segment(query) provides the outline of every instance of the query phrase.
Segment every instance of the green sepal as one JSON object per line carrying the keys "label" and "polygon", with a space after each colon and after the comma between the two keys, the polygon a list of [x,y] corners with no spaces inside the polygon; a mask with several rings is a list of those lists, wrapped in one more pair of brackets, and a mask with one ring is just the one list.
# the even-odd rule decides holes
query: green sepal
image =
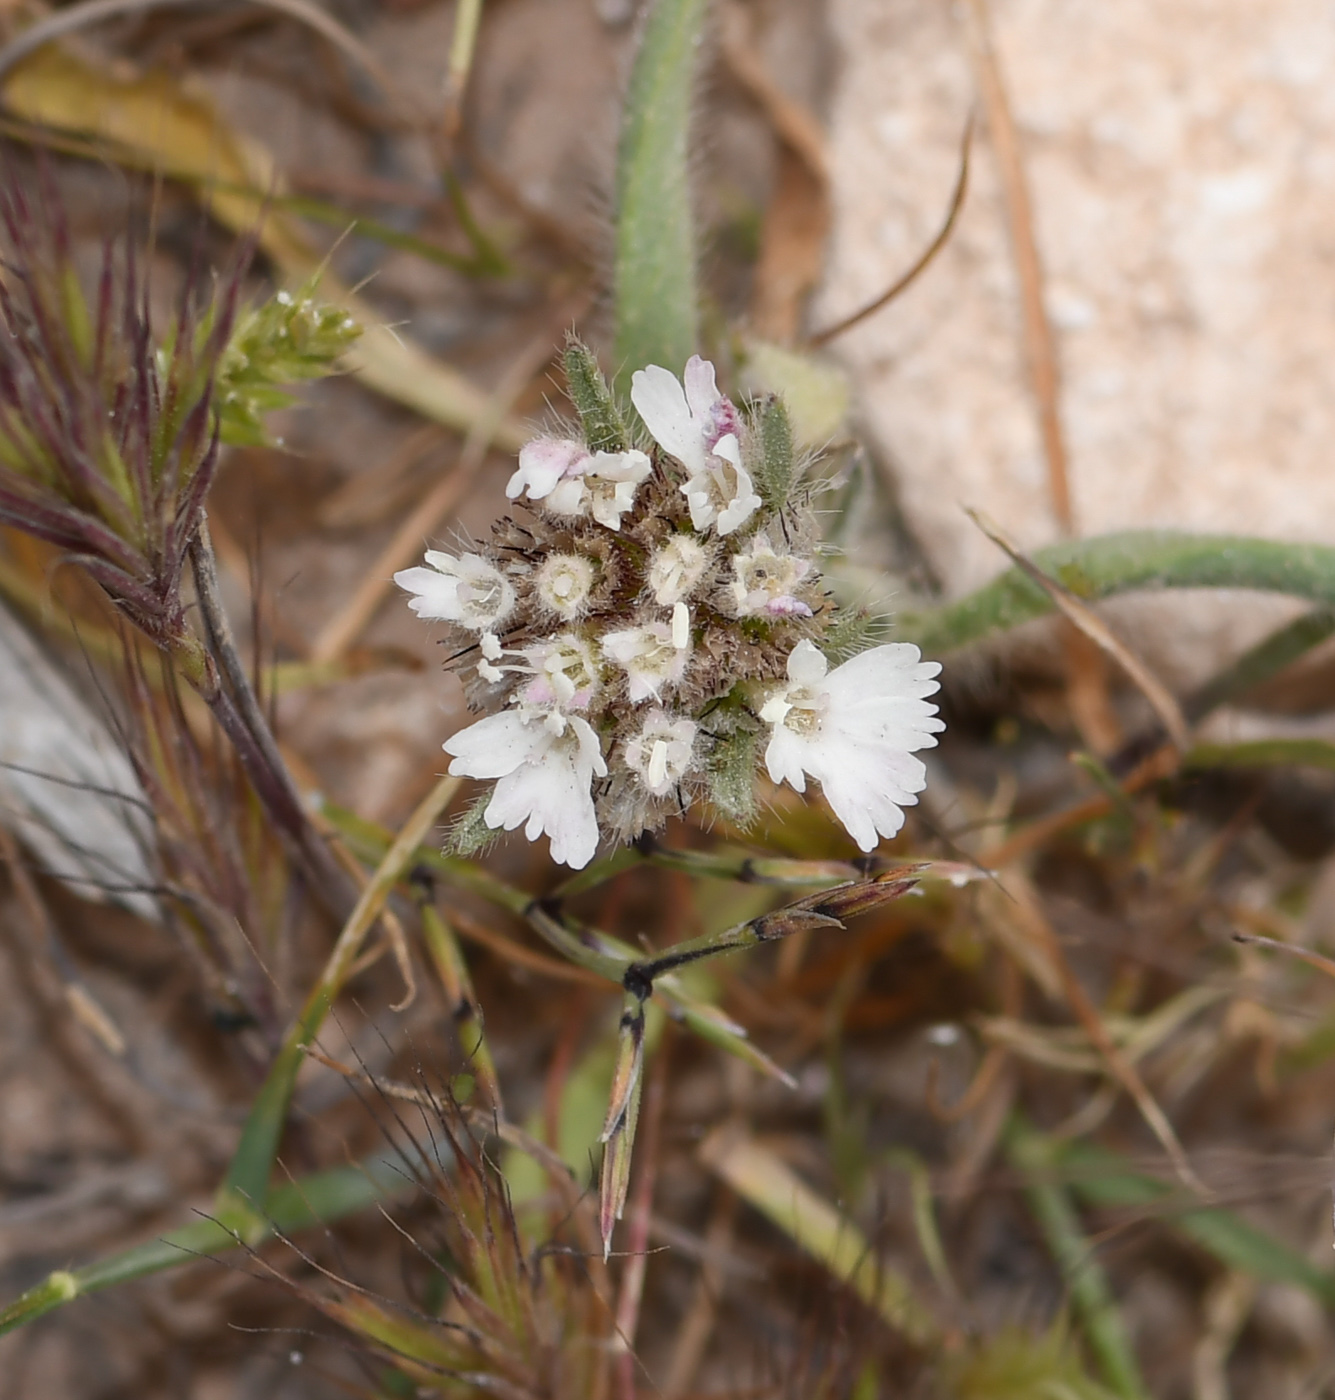
{"label": "green sepal", "polygon": [[754,437],[759,449],[755,463],[757,483],[768,504],[775,509],[781,509],[787,502],[797,475],[793,432],[790,418],[783,400],[776,395],[767,395],[755,405],[753,420]]}
{"label": "green sepal", "polygon": [[759,734],[755,728],[739,723],[729,731],[719,736],[710,758],[708,774],[711,801],[723,817],[737,827],[744,829],[754,821],[756,814],[754,790]]}
{"label": "green sepal", "polygon": [[630,440],[626,425],[593,352],[574,335],[570,335],[562,358],[570,397],[580,418],[587,444],[592,452],[622,452],[630,446]]}
{"label": "green sepal", "polygon": [[497,842],[502,834],[501,829],[488,826],[485,820],[485,812],[493,794],[488,791],[479,795],[451,824],[447,832],[442,851],[447,855],[461,857],[471,857],[485,852]]}

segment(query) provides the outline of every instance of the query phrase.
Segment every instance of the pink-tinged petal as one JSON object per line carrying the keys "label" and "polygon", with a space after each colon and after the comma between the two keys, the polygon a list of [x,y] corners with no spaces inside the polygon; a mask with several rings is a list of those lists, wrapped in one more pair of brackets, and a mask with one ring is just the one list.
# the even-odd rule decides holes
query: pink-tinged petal
{"label": "pink-tinged petal", "polygon": [[458,622],[461,612],[458,594],[460,580],[429,568],[418,566],[396,572],[393,578],[397,585],[415,596],[409,599],[410,609],[421,618]]}
{"label": "pink-tinged petal", "polygon": [[706,451],[701,426],[693,417],[682,386],[673,374],[660,366],[653,365],[632,374],[631,400],[648,430],[662,448],[680,461],[693,476],[705,468]]}
{"label": "pink-tinged petal", "polygon": [[803,762],[805,745],[798,735],[780,723],[775,727],[766,751],[765,760],[768,773],[772,781],[777,784],[786,782],[799,793],[805,793],[806,783]]}
{"label": "pink-tinged petal", "polygon": [[694,355],[688,360],[683,374],[684,396],[692,414],[701,427],[707,427],[710,423],[721,398],[716,385],[716,373],[714,365],[698,355]]}
{"label": "pink-tinged petal", "polygon": [[552,738],[541,724],[525,724],[519,713],[508,710],[487,717],[458,732],[445,742],[442,748],[454,758],[449,767],[449,774],[482,779],[504,778],[532,759]]}
{"label": "pink-tinged petal", "polygon": [[802,617],[807,618],[813,616],[812,609],[804,602],[790,595],[781,595],[767,601],[763,606],[762,611],[769,616],[780,617]]}
{"label": "pink-tinged petal", "polygon": [[562,478],[576,474],[582,461],[590,456],[584,444],[571,440],[548,438],[537,438],[526,444],[520,451],[518,469],[512,476],[507,486],[507,496],[514,500],[526,490],[530,499],[538,500],[548,496]]}

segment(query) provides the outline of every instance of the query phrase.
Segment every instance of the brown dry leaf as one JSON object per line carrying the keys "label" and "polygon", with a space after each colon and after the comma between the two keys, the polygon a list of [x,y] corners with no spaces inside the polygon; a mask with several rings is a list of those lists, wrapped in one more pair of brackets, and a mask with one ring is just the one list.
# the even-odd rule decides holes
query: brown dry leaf
{"label": "brown dry leaf", "polygon": [[[243,235],[259,227],[259,244],[287,279],[302,283],[317,270],[322,260],[293,219],[265,206],[265,194],[283,191],[273,158],[262,145],[236,132],[222,121],[208,98],[161,71],[127,77],[97,66],[57,45],[48,45],[23,62],[3,85],[3,105],[15,117],[62,133],[91,134],[110,144],[110,154],[128,165],[192,183],[215,218]],[[379,322],[375,311],[326,273],[321,278],[321,295],[345,307],[365,331],[350,361],[357,376],[376,392],[447,426],[467,431],[485,416],[489,400],[485,392]],[[493,441],[504,450],[517,450],[527,436],[520,424],[508,419],[496,428]]]}

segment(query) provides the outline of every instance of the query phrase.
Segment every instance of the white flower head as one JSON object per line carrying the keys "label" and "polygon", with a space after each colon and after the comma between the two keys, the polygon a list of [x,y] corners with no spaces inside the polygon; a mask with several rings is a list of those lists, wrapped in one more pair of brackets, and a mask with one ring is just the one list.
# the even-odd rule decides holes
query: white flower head
{"label": "white flower head", "polygon": [[528,664],[524,669],[532,676],[516,697],[522,706],[557,707],[564,711],[586,709],[600,688],[599,664],[591,642],[573,633],[564,633],[523,649],[522,655]]}
{"label": "white flower head", "polygon": [[533,581],[535,595],[542,607],[566,621],[572,621],[581,616],[586,606],[596,575],[596,567],[593,561],[581,555],[569,554],[555,554],[547,557],[535,573]]}
{"label": "white flower head", "polygon": [[649,712],[638,734],[626,745],[624,756],[626,764],[637,776],[644,787],[655,797],[665,797],[683,778],[692,767],[698,724],[687,718],[674,718],[661,709],[655,708]]}
{"label": "white flower head", "polygon": [[710,561],[708,549],[689,533],[674,534],[655,551],[648,568],[647,580],[656,602],[664,606],[672,606],[688,598],[700,582]]}
{"label": "white flower head", "polygon": [[[663,689],[677,684],[683,678],[690,652],[689,612],[679,603],[674,610],[673,623],[657,622],[607,633],[601,640],[602,652],[626,672],[629,685],[629,699],[634,704],[650,698],[660,700]],[[677,607],[685,614],[685,628],[681,624],[682,614],[676,612]]]}
{"label": "white flower head", "polygon": [[747,549],[732,556],[734,577],[730,587],[731,598],[738,616],[793,617],[812,617],[812,609],[794,595],[796,587],[811,572],[811,561],[774,549],[766,532],[761,531],[751,540]]}
{"label": "white flower head", "polygon": [[490,632],[508,616],[516,602],[515,588],[501,571],[483,557],[469,553],[458,557],[440,551],[428,550],[424,556],[429,567],[416,567],[396,572],[394,582],[414,596],[408,605],[421,618],[448,621],[473,630]]}
{"label": "white flower head", "polygon": [[530,842],[547,833],[553,860],[577,869],[586,865],[596,852],[599,834],[591,788],[594,776],[605,777],[607,770],[596,733],[583,718],[523,706],[486,717],[455,734],[443,746],[452,757],[449,774],[498,781],[483,815],[487,827],[511,830],[526,822],[525,835]]}
{"label": "white flower head", "polygon": [[531,501],[541,501],[553,514],[575,516],[591,515],[598,523],[619,531],[621,516],[633,508],[636,487],[649,476],[652,467],[646,454],[637,450],[614,453],[602,452],[592,453],[583,443],[567,439],[537,438],[525,445],[519,455],[519,466],[507,485],[507,496],[513,500],[526,493]]}
{"label": "white flower head", "polygon": [[693,525],[698,531],[714,527],[721,536],[737,530],[762,504],[742,463],[740,443],[741,420],[734,405],[717,391],[714,366],[697,355],[688,360],[682,382],[661,366],[650,366],[632,375],[631,401],[658,444],[687,468],[688,480],[680,489],[687,499]]}
{"label": "white flower head", "polygon": [[938,663],[923,663],[917,647],[904,643],[874,646],[829,672],[827,659],[810,641],[801,640],[788,656],[788,683],[772,692],[759,715],[774,728],[764,758],[771,779],[804,793],[806,774],[817,779],[831,808],[863,852],[873,850],[879,837],[893,837],[904,823],[903,806],[916,804],[916,794],[926,786],[926,769],[912,753],[936,745],[935,734],[945,727],[926,698],[937,691]]}

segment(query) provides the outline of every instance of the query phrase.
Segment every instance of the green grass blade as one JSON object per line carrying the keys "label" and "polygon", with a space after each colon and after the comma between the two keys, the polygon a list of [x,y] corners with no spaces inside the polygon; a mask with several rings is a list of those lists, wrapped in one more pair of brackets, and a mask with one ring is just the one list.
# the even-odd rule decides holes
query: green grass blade
{"label": "green grass blade", "polygon": [[327,1223],[360,1210],[405,1188],[411,1179],[400,1157],[372,1160],[364,1167],[339,1167],[278,1187],[272,1192],[263,1213],[249,1212],[240,1222],[227,1218],[201,1219],[157,1239],[79,1269],[56,1272],[0,1312],[0,1336],[80,1296],[189,1262],[198,1255],[214,1256],[245,1244],[254,1247],[277,1234],[287,1235],[317,1223]]}
{"label": "green grass blade", "polygon": [[[1031,559],[1042,572],[1053,576],[1084,601],[1092,601],[1135,590],[1225,587],[1280,593],[1324,604],[1335,604],[1335,547],[1311,544],[1291,544],[1240,536],[1198,535],[1167,531],[1134,531],[1057,544],[1035,552]],[[896,637],[915,642],[931,656],[944,653],[1052,612],[1054,605],[1048,595],[1018,569],[1010,569],[981,589],[952,604],[898,615]]]}
{"label": "green grass blade", "polygon": [[1025,1177],[1025,1194],[1047,1243],[1066,1280],[1074,1310],[1107,1384],[1115,1394],[1130,1400],[1144,1400],[1148,1395],[1109,1283],[1082,1226],[1067,1189],[1054,1181],[1053,1173],[1060,1154],[1051,1142],[1016,1122],[1008,1134],[1007,1149],[1012,1163]]}
{"label": "green grass blade", "polygon": [[1071,1174],[1071,1189],[1088,1204],[1104,1208],[1154,1207],[1168,1227],[1189,1238],[1227,1266],[1268,1281],[1288,1282],[1304,1289],[1328,1308],[1335,1308],[1335,1273],[1320,1268],[1298,1252],[1229,1211],[1216,1207],[1193,1207],[1166,1213],[1166,1207],[1171,1204],[1172,1188],[1166,1183],[1137,1172],[1118,1155],[1087,1145],[1076,1145],[1061,1153],[1060,1166]]}
{"label": "green grass blade", "polygon": [[1335,769],[1335,743],[1317,739],[1282,739],[1278,738],[1228,744],[1201,744],[1190,749],[1183,759],[1184,768],[1201,769],[1227,767],[1255,767],[1298,766]]}
{"label": "green grass blade", "polygon": [[634,369],[658,363],[678,374],[697,347],[696,255],[688,176],[688,144],[692,83],[707,0],[658,0],[649,13],[631,77],[619,143],[616,188],[615,288],[617,381],[624,390]]}
{"label": "green grass blade", "polygon": [[216,1203],[220,1212],[238,1215],[253,1210],[257,1202],[265,1201],[293,1087],[307,1048],[315,1040],[328,1013],[353,968],[366,938],[402,875],[411,868],[418,848],[458,789],[459,778],[441,777],[392,839],[339,936],[316,983],[284,1039],[251,1110]]}

